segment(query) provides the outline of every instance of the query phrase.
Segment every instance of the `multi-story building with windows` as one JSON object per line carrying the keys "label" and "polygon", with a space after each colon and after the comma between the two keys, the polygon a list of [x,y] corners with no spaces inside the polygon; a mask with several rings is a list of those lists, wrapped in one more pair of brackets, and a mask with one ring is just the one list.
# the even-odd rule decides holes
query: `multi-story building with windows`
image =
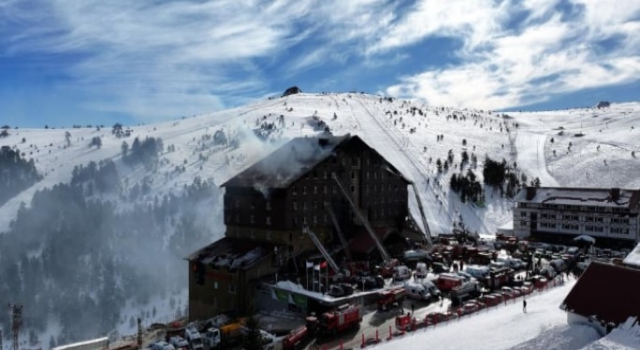
{"label": "multi-story building with windows", "polygon": [[377,233],[387,234],[391,231],[401,232],[407,221],[408,207],[408,180],[375,150],[358,137],[348,135],[339,137],[307,137],[294,139],[225,183],[224,207],[225,237],[194,253],[188,258],[191,270],[189,288],[190,318],[195,319],[208,317],[223,312],[242,314],[253,311],[253,295],[262,277],[272,275],[285,264],[304,266],[305,254],[318,251],[304,228],[310,228],[323,243],[331,244],[339,227],[349,241],[354,240],[354,234],[363,230],[362,223],[346,197],[346,191],[360,212]]}
{"label": "multi-story building with windows", "polygon": [[513,220],[514,234],[518,237],[536,236],[545,239],[566,241],[580,235],[590,235],[605,244],[631,246],[640,239],[640,223],[639,219],[640,203],[640,190],[581,188],[575,188],[527,187],[519,192],[514,199],[515,205],[513,212]]}

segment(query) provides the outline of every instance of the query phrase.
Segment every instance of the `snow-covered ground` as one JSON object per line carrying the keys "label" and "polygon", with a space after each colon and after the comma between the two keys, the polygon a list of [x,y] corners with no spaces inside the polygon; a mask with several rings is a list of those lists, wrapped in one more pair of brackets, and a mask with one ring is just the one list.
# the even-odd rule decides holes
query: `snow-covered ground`
{"label": "snow-covered ground", "polygon": [[[408,333],[404,336],[372,347],[376,350],[409,349],[437,349],[442,350],[451,349],[498,350],[502,349],[523,350],[577,350],[585,347],[589,350],[640,349],[640,342],[631,342],[639,340],[640,328],[623,329],[613,332],[603,340],[595,329],[585,325],[567,325],[567,314],[558,307],[575,283],[572,279],[564,285],[542,293],[537,293],[527,299],[527,313],[523,313],[521,301],[488,309],[443,326],[421,330],[414,334]],[[615,340],[623,338],[625,342]]]}
{"label": "snow-covered ground", "polygon": [[[177,151],[162,154],[163,163],[152,179],[152,193],[158,195],[177,190],[197,176],[214,179],[219,185],[264,156],[290,138],[319,133],[323,129],[314,124],[321,120],[337,135],[350,133],[359,135],[414,181],[433,233],[448,232],[461,217],[467,227],[478,232],[493,234],[497,228],[512,220],[510,203],[491,190],[487,190],[485,207],[481,208],[460,201],[458,196],[449,190],[449,177],[459,171],[462,150],[477,156],[478,164],[468,166],[482,179],[482,166],[485,154],[497,160],[506,159],[510,164],[516,162],[529,179],[540,177],[543,186],[555,185],[596,187],[601,186],[640,187],[640,152],[636,159],[630,152],[640,150],[640,138],[635,126],[640,126],[640,103],[615,104],[607,110],[584,109],[546,112],[500,114],[485,111],[461,110],[422,105],[402,100],[388,101],[377,96],[354,94],[299,94],[284,98],[257,102],[244,107],[152,125],[133,126],[131,137],[120,139],[111,134],[111,128],[51,129],[10,129],[11,135],[0,140],[0,144],[19,148],[27,158],[33,158],[44,179],[0,207],[0,232],[5,231],[22,201],[27,204],[38,189],[69,181],[74,166],[104,159],[119,159],[123,140],[131,144],[134,137],[161,137],[166,148],[172,144]],[[278,142],[261,143],[251,131],[263,122],[276,124]],[[236,148],[211,145],[213,141],[203,139],[219,130],[224,131],[228,138],[237,138],[241,144]],[[134,170],[117,163],[127,182],[132,185],[149,174],[139,169]],[[455,155],[449,171],[439,174],[435,165],[437,159],[446,160],[449,150]],[[88,143],[93,136],[102,136],[102,149],[89,148]],[[409,198],[411,213],[418,219],[417,203],[413,195]],[[66,148],[65,131],[71,132],[71,145]],[[185,167],[185,172],[173,173],[176,166]],[[277,122],[281,114],[284,123]]]}
{"label": "snow-covered ground", "polygon": [[[152,197],[179,192],[197,176],[221,184],[293,137],[318,134],[324,129],[317,123],[322,120],[336,136],[351,133],[360,136],[414,181],[432,233],[449,232],[455,223],[462,220],[467,228],[483,234],[494,234],[497,228],[512,220],[511,203],[494,190],[486,188],[484,207],[461,202],[458,195],[448,189],[451,174],[472,169],[481,180],[485,156],[518,164],[517,172],[524,172],[529,179],[539,177],[543,185],[640,188],[640,103],[613,104],[611,108],[598,110],[592,108],[544,112],[500,113],[429,106],[398,99],[390,101],[379,96],[343,93],[339,94],[302,94],[258,102],[238,108],[150,125],[131,126],[131,137],[117,138],[111,132],[111,126],[100,128],[10,129],[10,136],[0,139],[0,146],[18,147],[27,159],[32,158],[44,178],[0,207],[0,234],[6,231],[22,202],[28,205],[36,191],[63,182],[70,182],[73,167],[106,159],[113,159],[123,180],[123,188],[129,187],[145,178],[150,180],[152,196],[142,196],[141,201],[153,201]],[[162,137],[165,151],[156,172],[150,173],[140,167],[133,169],[120,162],[122,142],[132,144],[134,137],[149,137]],[[203,214],[215,229],[211,239],[218,239],[223,233],[222,209],[204,208]],[[263,123],[272,123],[277,127],[268,143],[260,141],[252,131]],[[217,130],[224,132],[227,138],[238,140],[238,147],[214,145],[211,138]],[[447,171],[438,174],[435,161],[446,159],[449,151],[455,156]],[[156,305],[158,318],[163,320],[166,307],[160,300],[140,309],[146,312]],[[520,343],[531,340],[534,332],[525,333],[523,337],[513,328],[513,332],[503,332]],[[460,169],[462,151],[477,157],[477,164],[470,163]],[[410,211],[421,226],[416,199],[410,191]],[[91,137],[101,136],[101,149],[88,147]],[[513,325],[506,321],[500,326],[515,328],[518,308],[514,306]],[[125,317],[120,332],[125,334],[132,314]],[[118,198],[108,198],[117,202],[122,211],[129,205]],[[535,313],[536,302],[533,298],[530,318],[543,317]],[[65,132],[71,133],[70,145],[65,138]],[[24,253],[37,256],[39,250]],[[479,326],[469,323],[470,330]],[[167,152],[169,145],[176,151]]]}

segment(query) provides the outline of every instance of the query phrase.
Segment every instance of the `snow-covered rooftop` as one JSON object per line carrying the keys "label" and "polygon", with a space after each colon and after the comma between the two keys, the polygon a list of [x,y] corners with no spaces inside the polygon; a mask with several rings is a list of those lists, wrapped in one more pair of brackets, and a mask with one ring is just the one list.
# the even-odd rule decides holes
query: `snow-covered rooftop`
{"label": "snow-covered rooftop", "polygon": [[225,267],[230,269],[247,268],[271,253],[273,246],[268,244],[254,242],[250,241],[225,237],[191,254],[186,259],[191,261],[198,260],[206,265],[210,265],[218,267]]}
{"label": "snow-covered rooftop", "polygon": [[640,242],[627,256],[623,261],[623,264],[631,266],[640,268]]}
{"label": "snow-covered rooftop", "polygon": [[[542,187],[537,189],[527,188],[523,189],[514,197],[514,201],[543,204],[568,205],[588,206],[609,207],[617,207],[632,208],[637,207],[640,200],[640,190],[619,189],[619,196],[616,200],[612,196],[613,189],[603,188],[572,188],[550,187]],[[531,189],[536,192],[529,200],[527,195]]]}

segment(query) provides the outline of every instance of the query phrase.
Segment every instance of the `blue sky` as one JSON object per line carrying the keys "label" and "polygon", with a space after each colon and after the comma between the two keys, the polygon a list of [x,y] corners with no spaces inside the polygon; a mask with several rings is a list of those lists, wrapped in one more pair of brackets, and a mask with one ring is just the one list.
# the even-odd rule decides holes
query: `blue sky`
{"label": "blue sky", "polygon": [[78,124],[148,123],[232,107],[277,94],[295,84],[306,92],[337,91],[361,91],[422,100],[432,105],[505,110],[539,110],[592,105],[603,99],[622,102],[640,99],[640,0],[533,0],[529,1],[451,0],[392,1],[388,0],[199,0],[185,1],[143,0],[0,0],[0,123],[24,127],[63,126]]}

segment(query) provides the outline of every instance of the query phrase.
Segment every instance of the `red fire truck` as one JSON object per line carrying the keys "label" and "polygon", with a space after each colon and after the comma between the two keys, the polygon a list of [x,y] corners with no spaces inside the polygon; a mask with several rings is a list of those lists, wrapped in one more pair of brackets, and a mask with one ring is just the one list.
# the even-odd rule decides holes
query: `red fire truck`
{"label": "red fire truck", "polygon": [[321,314],[319,318],[314,316],[307,317],[305,326],[300,327],[290,332],[283,340],[283,350],[299,349],[303,347],[304,343],[312,337],[331,334],[335,334],[359,326],[363,316],[361,306],[350,304],[345,304],[334,310]]}
{"label": "red fire truck", "polygon": [[380,297],[377,301],[378,309],[384,311],[388,310],[389,307],[395,304],[400,305],[405,298],[407,294],[406,290],[402,287],[391,289],[380,292]]}

